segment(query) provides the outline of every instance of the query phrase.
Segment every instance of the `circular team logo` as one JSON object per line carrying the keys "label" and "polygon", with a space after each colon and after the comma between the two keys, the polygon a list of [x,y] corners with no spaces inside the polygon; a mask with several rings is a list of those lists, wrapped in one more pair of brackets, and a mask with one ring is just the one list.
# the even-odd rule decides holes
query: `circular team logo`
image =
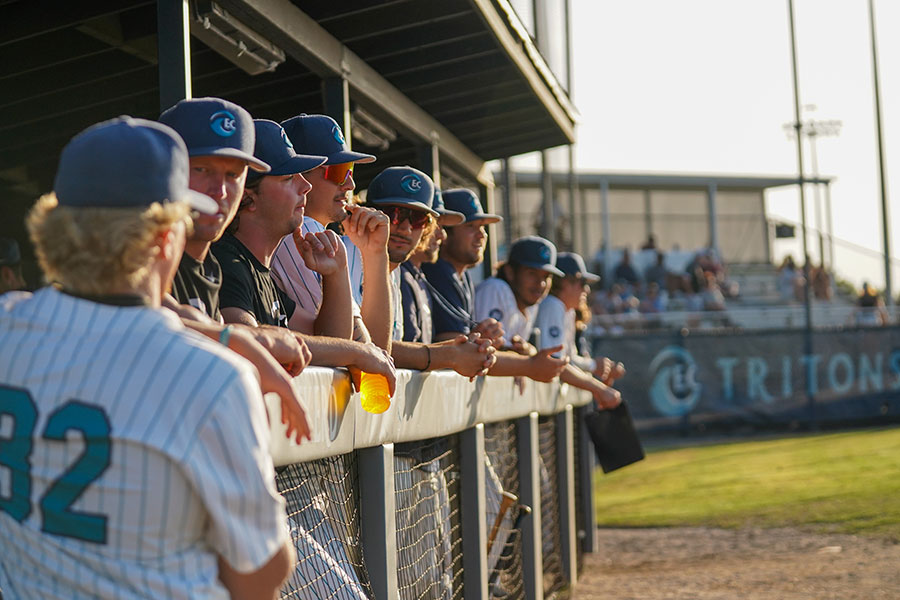
{"label": "circular team logo", "polygon": [[417,176],[413,174],[410,174],[403,177],[400,182],[400,187],[406,192],[411,195],[415,195],[421,190],[422,180]]}
{"label": "circular team logo", "polygon": [[332,130],[332,135],[336,142],[342,145],[345,145],[345,140],[341,130],[339,126],[335,125]]}
{"label": "circular team logo", "polygon": [[494,319],[498,321],[502,321],[503,316],[503,312],[499,309],[495,308],[496,309],[492,309],[489,313],[489,317]]}
{"label": "circular team logo", "polygon": [[293,148],[293,146],[289,138],[284,130],[282,129],[281,133],[282,139],[285,144],[288,148]]}
{"label": "circular team logo", "polygon": [[210,118],[210,126],[213,132],[222,137],[229,137],[235,133],[236,129],[236,119],[234,115],[228,111],[223,110],[215,113]]}
{"label": "circular team logo", "polygon": [[683,348],[676,346],[668,346],[659,352],[651,362],[649,371],[652,379],[650,390],[651,403],[661,415],[673,417],[682,416],[689,413],[698,404],[703,386],[696,381],[696,364],[690,353]]}
{"label": "circular team logo", "polygon": [[557,326],[551,326],[548,331],[549,336],[553,338],[557,338],[560,337],[561,332],[559,327]]}
{"label": "circular team logo", "polygon": [[540,259],[544,261],[545,263],[549,263],[551,257],[551,253],[550,249],[546,246],[542,246],[539,250],[539,255]]}

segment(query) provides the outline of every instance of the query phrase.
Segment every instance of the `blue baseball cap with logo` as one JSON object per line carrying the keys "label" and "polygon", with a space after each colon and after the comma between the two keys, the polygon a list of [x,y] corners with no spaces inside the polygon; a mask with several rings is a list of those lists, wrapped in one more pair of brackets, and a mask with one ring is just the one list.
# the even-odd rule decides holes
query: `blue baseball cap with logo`
{"label": "blue baseball cap with logo", "polygon": [[190,156],[220,156],[237,158],[246,161],[251,169],[261,172],[267,172],[270,166],[254,156],[255,136],[252,117],[245,109],[234,103],[218,98],[207,97],[182,100],[159,115],[159,121],[176,130],[184,140]]}
{"label": "blue baseball cap with logo", "polygon": [[296,148],[303,152],[327,157],[326,165],[340,164],[353,162],[368,163],[375,161],[375,156],[350,150],[340,127],[335,120],[326,115],[315,115],[301,114],[280,123]]}
{"label": "blue baseball cap with logo", "polygon": [[409,166],[394,166],[384,170],[373,178],[367,189],[366,202],[375,205],[384,205],[407,206],[425,211],[435,217],[441,216],[432,207],[434,195],[434,186],[430,177],[423,172]]}
{"label": "blue baseball cap with logo", "polygon": [[600,276],[588,271],[583,259],[579,254],[572,252],[560,252],[557,257],[556,266],[565,276],[579,276],[589,282],[593,283],[600,280]]}
{"label": "blue baseball cap with logo", "polygon": [[442,196],[445,207],[452,211],[458,212],[463,214],[465,218],[465,222],[480,221],[485,221],[488,223],[496,223],[504,220],[499,215],[484,213],[480,202],[476,194],[470,190],[461,188],[442,190]]}
{"label": "blue baseball cap with logo", "polygon": [[218,205],[212,198],[189,189],[189,165],[188,152],[184,142],[175,130],[158,122],[124,116],[96,124],[79,133],[64,147],[60,157],[54,184],[54,191],[60,206],[103,208],[145,208],[156,202],[163,203],[183,201],[200,212],[211,214],[218,212]]}
{"label": "blue baseball cap with logo", "polygon": [[466,221],[463,213],[446,209],[442,199],[442,192],[436,187],[432,203],[433,210],[439,214],[438,220],[438,224],[442,226],[453,226],[461,224]]}
{"label": "blue baseball cap with logo", "polygon": [[256,143],[254,153],[257,158],[271,165],[271,170],[266,173],[249,173],[247,178],[251,181],[256,180],[264,176],[273,176],[286,175],[307,172],[325,163],[326,157],[300,154],[295,153],[293,145],[282,127],[274,121],[262,119],[255,119],[254,123]]}
{"label": "blue baseball cap with logo", "polygon": [[548,240],[538,236],[528,236],[517,239],[511,246],[508,259],[509,263],[540,269],[555,275],[564,276],[563,272],[555,266],[557,258],[557,251],[555,245]]}

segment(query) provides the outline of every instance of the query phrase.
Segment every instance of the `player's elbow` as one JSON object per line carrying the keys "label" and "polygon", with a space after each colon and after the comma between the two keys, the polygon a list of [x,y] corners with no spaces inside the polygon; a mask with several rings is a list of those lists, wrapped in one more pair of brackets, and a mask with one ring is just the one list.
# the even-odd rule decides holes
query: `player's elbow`
{"label": "player's elbow", "polygon": [[220,558],[219,563],[219,578],[229,592],[231,600],[268,600],[277,598],[281,587],[293,568],[296,561],[294,549],[288,541],[266,564],[256,571],[249,573],[240,573],[236,571]]}

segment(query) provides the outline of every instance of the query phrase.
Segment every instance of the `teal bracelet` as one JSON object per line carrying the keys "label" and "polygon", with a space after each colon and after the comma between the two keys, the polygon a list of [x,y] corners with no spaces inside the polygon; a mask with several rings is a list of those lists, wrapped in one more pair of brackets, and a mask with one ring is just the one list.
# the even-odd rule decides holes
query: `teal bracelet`
{"label": "teal bracelet", "polygon": [[219,342],[223,345],[227,347],[233,329],[233,325],[226,325],[221,331],[219,337]]}

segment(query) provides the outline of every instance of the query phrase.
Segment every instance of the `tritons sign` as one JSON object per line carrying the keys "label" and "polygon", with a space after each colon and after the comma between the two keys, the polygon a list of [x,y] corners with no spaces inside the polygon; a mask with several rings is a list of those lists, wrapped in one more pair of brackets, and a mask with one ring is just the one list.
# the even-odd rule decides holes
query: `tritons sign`
{"label": "tritons sign", "polygon": [[617,386],[629,402],[635,418],[645,427],[665,425],[668,421],[676,423],[730,420],[760,422],[791,422],[813,418],[827,420],[856,419],[900,415],[900,327],[817,332],[813,336],[812,352],[805,352],[803,331],[752,332],[723,335],[707,334],[625,337],[596,340],[595,351],[625,363],[628,374]]}

